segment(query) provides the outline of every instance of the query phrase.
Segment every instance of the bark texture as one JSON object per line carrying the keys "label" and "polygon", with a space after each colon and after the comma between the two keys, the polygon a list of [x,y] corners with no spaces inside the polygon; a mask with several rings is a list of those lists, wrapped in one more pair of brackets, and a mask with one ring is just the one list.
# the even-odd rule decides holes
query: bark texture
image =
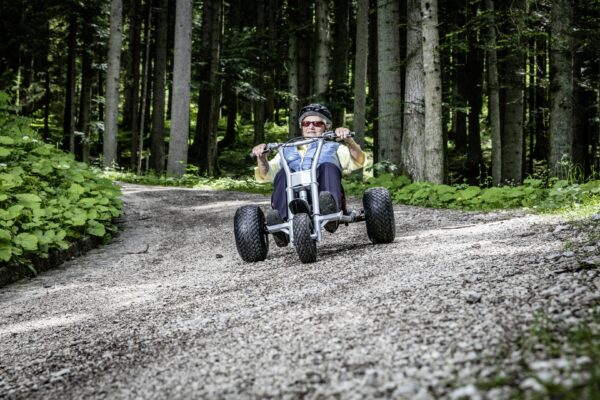
{"label": "bark texture", "polygon": [[442,127],[442,89],[439,47],[438,16],[438,5],[437,0],[421,0],[423,48],[423,59],[425,99],[425,123],[424,128],[425,158],[427,162],[425,177],[427,181],[435,183],[444,183],[445,177],[445,152],[444,137]]}
{"label": "bark texture", "polygon": [[382,0],[377,0],[378,79],[379,84],[378,97],[378,119],[379,123],[378,148],[378,162],[387,161],[397,165],[401,163],[401,116],[402,110],[401,101],[402,97],[401,88],[400,56],[399,17],[399,5],[396,1]]}
{"label": "bark texture", "polygon": [[221,47],[221,39],[223,31],[223,0],[213,0],[213,5],[211,41],[210,81],[210,85],[212,94],[211,98],[208,131],[207,152],[207,160],[206,171],[209,177],[216,176],[218,171],[217,158],[217,136],[218,122],[220,115],[221,81],[219,75],[219,70]]}
{"label": "bark texture", "polygon": [[187,164],[190,111],[190,95],[192,32],[192,0],[176,0],[175,39],[172,104],[168,163],[167,170],[169,174],[180,176],[184,174]]}
{"label": "bark texture", "polygon": [[489,14],[489,20],[487,34],[487,62],[489,109],[489,113],[492,141],[492,177],[494,185],[499,185],[502,180],[502,154],[500,118],[500,104],[498,74],[498,66],[496,46],[496,36],[494,0],[486,0],[486,9]]}
{"label": "bark texture", "polygon": [[523,173],[523,158],[524,136],[523,116],[524,98],[523,82],[525,63],[525,58],[522,48],[522,34],[525,0],[515,0],[511,5],[509,11],[509,36],[513,42],[504,59],[503,67],[504,107],[502,130],[502,181],[518,184],[522,183]]}
{"label": "bark texture", "polygon": [[354,108],[353,129],[356,135],[355,140],[364,148],[364,143],[366,120],[366,87],[367,71],[368,47],[368,22],[369,0],[358,0],[357,9],[356,45],[355,58],[354,89],[355,98],[354,99]]}
{"label": "bark texture", "polygon": [[290,94],[288,102],[289,113],[288,120],[288,137],[292,138],[299,135],[300,132],[298,124],[299,101],[299,76],[298,53],[298,42],[297,23],[295,17],[298,4],[298,0],[288,0],[288,21],[290,28],[290,32],[288,40],[288,59],[287,63],[288,79],[288,90]]}
{"label": "bark texture", "polygon": [[[265,121],[265,81],[264,77],[265,65],[265,61],[263,56],[258,58],[257,75],[255,81],[255,86],[258,91],[258,96],[252,102],[254,125],[254,144],[264,143],[265,131],[264,127]],[[259,40],[262,44],[266,39],[265,12],[265,0],[256,0],[255,4],[256,14],[256,26]]]}
{"label": "bark texture", "polygon": [[551,106],[550,129],[550,149],[549,166],[553,175],[562,178],[567,177],[573,158],[574,130],[575,126],[574,109],[575,94],[573,65],[574,61],[573,45],[573,38],[570,30],[573,22],[573,0],[555,0],[552,6],[551,31],[551,84],[550,91]]}
{"label": "bark texture", "polygon": [[[333,51],[332,58],[330,62],[330,76],[331,80],[330,99],[329,105],[333,115],[333,122],[335,126],[343,126],[345,119],[346,104],[350,97],[350,89],[348,81],[348,67],[350,47],[349,19],[350,5],[348,0],[335,0],[334,5]],[[368,29],[366,24],[362,29],[364,38],[357,34],[355,43],[358,51],[359,44],[358,41],[368,40]],[[355,57],[366,57],[367,53],[366,45],[362,50],[363,54],[355,54]],[[359,17],[358,13],[362,11],[357,10],[356,24],[358,32]],[[358,64],[354,63],[354,73],[356,76]],[[359,1],[357,7],[362,7]]]}
{"label": "bark texture", "polygon": [[424,93],[423,54],[422,22],[420,6],[420,0],[407,0],[407,46],[404,115],[404,123],[402,143],[402,168],[404,173],[414,180],[421,181],[425,180],[425,156],[424,152],[425,116]]}
{"label": "bark texture", "polygon": [[130,164],[132,168],[136,168],[139,149],[139,107],[141,48],[141,25],[142,13],[140,0],[132,0],[129,18],[130,22],[130,27],[129,38],[130,42],[129,61],[128,75],[126,83],[125,96],[125,111],[123,117],[123,121],[124,129],[131,129],[131,159]]}
{"label": "bark texture", "polygon": [[69,24],[67,45],[68,45],[66,84],[65,104],[63,124],[64,139],[63,143],[63,147],[73,154],[75,151],[75,87],[77,40],[77,29],[78,19],[75,10],[71,10],[69,17]]}
{"label": "bark texture", "polygon": [[324,102],[328,88],[329,74],[329,0],[316,0],[315,16],[316,24],[316,39],[317,43],[315,65],[314,83],[313,94],[317,102]]}
{"label": "bark texture", "polygon": [[158,7],[155,11],[157,16],[156,35],[156,44],[154,70],[153,91],[152,120],[151,149],[150,163],[153,170],[158,175],[163,174],[165,163],[165,146],[164,142],[165,132],[164,122],[165,118],[165,103],[166,95],[165,91],[167,60],[167,34],[168,22],[167,18],[168,6],[168,0],[158,0]]}
{"label": "bark texture", "polygon": [[103,167],[112,167],[117,158],[117,140],[118,118],[119,94],[119,75],[121,54],[122,34],[122,0],[111,0],[110,33],[108,56],[108,64],[106,76],[106,111],[103,140]]}

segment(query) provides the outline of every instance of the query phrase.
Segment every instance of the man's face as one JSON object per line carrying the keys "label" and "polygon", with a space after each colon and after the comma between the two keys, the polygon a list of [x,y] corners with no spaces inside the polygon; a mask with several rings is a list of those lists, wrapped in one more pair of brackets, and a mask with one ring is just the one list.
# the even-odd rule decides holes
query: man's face
{"label": "man's face", "polygon": [[308,116],[301,122],[302,128],[302,133],[304,137],[314,137],[322,135],[326,129],[326,124],[322,119],[317,116]]}

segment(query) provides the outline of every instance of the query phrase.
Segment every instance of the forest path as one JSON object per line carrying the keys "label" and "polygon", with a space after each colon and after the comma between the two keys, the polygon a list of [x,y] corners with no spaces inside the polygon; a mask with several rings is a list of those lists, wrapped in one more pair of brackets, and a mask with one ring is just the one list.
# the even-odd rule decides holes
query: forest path
{"label": "forest path", "polygon": [[455,387],[472,382],[496,359],[507,343],[521,335],[535,310],[548,307],[548,290],[569,274],[554,274],[546,256],[561,249],[561,243],[543,217],[513,213],[474,213],[395,206],[397,237],[392,244],[371,246],[363,222],[343,227],[320,243],[317,263],[301,265],[293,249],[271,246],[267,261],[251,264],[243,263],[237,253],[233,237],[233,217],[237,207],[247,204],[269,205],[268,197],[246,193],[192,190],[124,184],[124,231],[111,243],[33,279],[0,289],[0,398],[147,398],[243,398],[364,397],[425,398],[445,396]]}

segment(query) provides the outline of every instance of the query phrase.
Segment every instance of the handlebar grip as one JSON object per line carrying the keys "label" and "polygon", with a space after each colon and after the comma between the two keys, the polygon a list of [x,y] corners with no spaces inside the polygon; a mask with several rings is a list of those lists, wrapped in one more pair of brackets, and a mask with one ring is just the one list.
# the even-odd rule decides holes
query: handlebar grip
{"label": "handlebar grip", "polygon": [[[336,138],[335,131],[328,131],[323,134],[326,140],[336,140]],[[355,137],[355,132],[351,132],[353,131],[349,132],[349,136],[353,138]]]}
{"label": "handlebar grip", "polygon": [[[266,154],[277,148],[280,145],[277,143],[269,143],[267,144],[266,144],[265,148],[262,153],[262,154]],[[258,157],[251,152],[250,155],[250,156],[253,160],[254,159]]]}

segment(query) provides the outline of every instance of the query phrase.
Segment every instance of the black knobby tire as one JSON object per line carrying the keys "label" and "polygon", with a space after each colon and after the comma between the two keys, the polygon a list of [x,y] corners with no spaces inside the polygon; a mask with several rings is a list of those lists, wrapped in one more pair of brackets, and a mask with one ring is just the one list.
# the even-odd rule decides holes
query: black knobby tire
{"label": "black knobby tire", "polygon": [[247,262],[255,262],[265,260],[268,252],[268,238],[265,226],[265,218],[262,210],[257,206],[241,206],[236,212],[234,219],[234,232],[237,250],[243,260]]}
{"label": "black knobby tire", "polygon": [[294,246],[302,263],[311,263],[317,260],[317,250],[316,241],[311,238],[311,220],[308,214],[304,213],[294,214],[293,221],[293,226]]}
{"label": "black knobby tire", "polygon": [[372,188],[366,190],[363,196],[363,203],[365,215],[367,231],[369,239],[375,244],[382,243],[389,243],[393,241],[395,237],[395,223],[394,212],[391,197],[387,189],[380,187]]}

